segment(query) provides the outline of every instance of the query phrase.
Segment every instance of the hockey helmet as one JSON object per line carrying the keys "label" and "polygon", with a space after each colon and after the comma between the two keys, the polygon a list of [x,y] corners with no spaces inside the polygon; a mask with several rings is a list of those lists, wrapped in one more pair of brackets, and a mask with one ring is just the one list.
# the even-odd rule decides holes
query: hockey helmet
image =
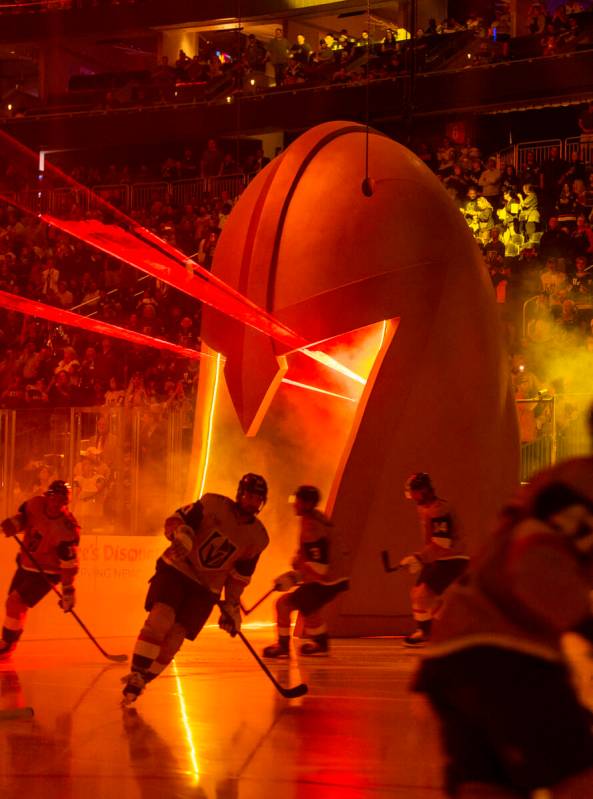
{"label": "hockey helmet", "polygon": [[267,501],[268,489],[266,480],[260,475],[253,473],[247,473],[241,477],[237,489],[236,499],[238,501],[241,495],[246,492],[252,493],[261,496],[264,503]]}
{"label": "hockey helmet", "polygon": [[434,493],[434,490],[431,479],[428,473],[422,472],[417,472],[409,476],[404,485],[404,494],[407,499],[411,499],[411,491],[428,490]]}
{"label": "hockey helmet", "polygon": [[583,457],[568,460],[537,474],[524,491],[522,504],[523,512],[552,525],[555,529],[570,538],[578,549],[589,556],[593,555],[593,458]]}
{"label": "hockey helmet", "polygon": [[300,485],[297,489],[294,496],[304,502],[313,504],[313,506],[317,506],[321,499],[321,493],[317,487],[310,485]]}
{"label": "hockey helmet", "polygon": [[54,480],[50,484],[45,492],[45,496],[60,496],[64,497],[68,502],[71,495],[71,487],[69,483],[63,480]]}

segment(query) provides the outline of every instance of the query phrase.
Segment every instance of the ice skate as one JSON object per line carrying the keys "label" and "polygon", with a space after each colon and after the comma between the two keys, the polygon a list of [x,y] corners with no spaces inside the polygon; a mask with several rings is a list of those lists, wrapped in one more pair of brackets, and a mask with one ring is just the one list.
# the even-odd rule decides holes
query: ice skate
{"label": "ice skate", "polygon": [[423,647],[429,640],[429,638],[422,630],[418,629],[411,634],[405,637],[404,640],[404,645],[411,647]]}
{"label": "ice skate", "polygon": [[273,659],[289,659],[289,650],[288,645],[277,643],[272,645],[266,646],[263,651],[263,657]]}
{"label": "ice skate", "polygon": [[312,656],[329,656],[329,641],[328,636],[324,634],[324,635],[315,636],[312,640],[305,643],[301,646],[300,654],[307,657]]}
{"label": "ice skate", "polygon": [[0,639],[0,662],[10,659],[12,653],[16,647],[14,643],[10,643]]}
{"label": "ice skate", "polygon": [[146,682],[143,676],[138,672],[131,672],[130,674],[122,678],[122,683],[124,683],[122,705],[128,706],[134,703],[143,692],[146,686]]}

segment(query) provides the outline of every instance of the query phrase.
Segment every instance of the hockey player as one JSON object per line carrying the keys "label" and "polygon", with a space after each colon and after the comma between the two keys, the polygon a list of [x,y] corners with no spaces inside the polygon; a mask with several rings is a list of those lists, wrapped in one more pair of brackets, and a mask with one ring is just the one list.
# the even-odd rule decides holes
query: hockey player
{"label": "hockey player", "polygon": [[2,531],[8,537],[23,531],[23,544],[32,554],[45,573],[45,578],[23,550],[17,554],[17,568],[10,585],[6,602],[6,612],[0,642],[0,657],[7,657],[15,648],[22,634],[28,609],[34,607],[51,589],[48,581],[54,584],[61,583],[62,598],[59,604],[65,612],[72,610],[75,604],[75,589],[74,582],[78,569],[78,548],[80,537],[79,525],[68,509],[71,494],[69,485],[61,480],[54,480],[43,495],[34,496],[21,505],[16,515],[1,522]]}
{"label": "hockey player", "polygon": [[[329,643],[327,628],[320,610],[337,595],[350,587],[343,561],[344,553],[332,522],[316,508],[321,498],[319,490],[315,486],[303,485],[297,489],[294,499],[294,512],[300,519],[300,536],[298,550],[292,562],[292,569],[276,578],[275,589],[284,592],[291,591],[277,601],[276,606],[278,642],[264,648],[263,655],[268,658],[285,658],[289,657],[290,623],[291,613],[296,610],[303,614],[305,622],[304,635],[311,640],[303,644],[300,651],[303,656],[328,655]],[[290,591],[297,585],[296,590]]]}
{"label": "hockey player", "polygon": [[420,551],[407,556],[400,561],[400,566],[408,569],[410,573],[419,575],[411,592],[412,610],[417,629],[403,640],[407,646],[420,646],[429,639],[434,616],[441,604],[443,594],[450,584],[465,571],[469,559],[463,548],[450,504],[436,495],[430,476],[422,471],[411,475],[405,483],[405,496],[416,503],[420,521],[423,546]]}
{"label": "hockey player", "polygon": [[241,627],[240,596],[251,578],[261,553],[270,542],[265,527],[256,517],[267,500],[267,484],[263,477],[250,473],[244,475],[239,482],[235,500],[216,494],[205,494],[199,500],[178,510],[165,521],[165,535],[171,544],[158,560],[145,601],[148,614],[134,648],[131,673],[124,679],[124,703],[129,704],[136,700],[148,682],[154,679],[170,663],[185,639],[194,640],[205,624],[223,589],[224,593],[223,610],[219,622],[221,628],[234,635]]}
{"label": "hockey player", "polygon": [[556,799],[593,797],[593,740],[589,713],[577,700],[561,650],[561,635],[573,631],[593,645],[593,615],[591,611],[591,591],[593,587],[593,458],[580,458],[566,461],[539,474],[519,495],[519,501],[502,512],[497,530],[464,576],[449,590],[434,628],[431,642],[415,680],[415,690],[426,693],[440,720],[447,758],[446,782],[449,795],[464,799],[513,799],[539,796]]}

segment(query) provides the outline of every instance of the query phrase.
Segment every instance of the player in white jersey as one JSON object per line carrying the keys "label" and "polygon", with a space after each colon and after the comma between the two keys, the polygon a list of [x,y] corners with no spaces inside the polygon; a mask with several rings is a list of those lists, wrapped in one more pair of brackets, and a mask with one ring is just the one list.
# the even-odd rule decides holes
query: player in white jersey
{"label": "player in white jersey", "polygon": [[403,640],[409,646],[423,645],[429,638],[434,617],[442,602],[442,596],[446,589],[466,570],[469,560],[459,534],[459,530],[449,503],[436,495],[430,476],[422,471],[411,475],[405,483],[405,496],[416,503],[422,532],[423,544],[422,549],[400,560],[400,565],[418,576],[411,593],[413,617],[417,625],[417,630]]}
{"label": "player in white jersey", "polygon": [[154,679],[170,663],[185,639],[194,640],[205,624],[215,604],[224,590],[223,612],[219,621],[221,628],[234,635],[241,627],[240,596],[251,578],[261,553],[270,542],[265,527],[256,517],[267,500],[267,484],[263,477],[250,473],[243,476],[239,482],[235,500],[216,494],[205,494],[197,501],[179,509],[165,521],[165,535],[172,543],[157,561],[155,574],[151,578],[145,604],[148,615],[134,647],[131,672],[124,680],[124,703],[129,704],[137,699],[147,683]]}
{"label": "player in white jersey", "polygon": [[[277,577],[275,581],[276,589],[287,593],[277,601],[276,606],[278,642],[264,648],[263,655],[269,658],[285,658],[289,656],[290,629],[291,613],[296,610],[302,613],[305,620],[304,635],[311,640],[302,645],[300,652],[303,656],[328,655],[329,647],[328,631],[321,610],[336,596],[349,588],[348,572],[345,561],[346,555],[343,544],[331,520],[316,508],[320,500],[320,492],[315,486],[303,485],[296,490],[294,501],[294,512],[300,519],[300,534],[298,548],[292,562],[292,570]],[[290,591],[297,585],[296,590]]]}
{"label": "player in white jersey", "polygon": [[66,612],[72,609],[75,603],[75,589],[74,582],[78,569],[78,548],[80,537],[80,526],[67,508],[71,492],[68,484],[60,479],[52,482],[43,495],[35,496],[23,503],[15,516],[6,519],[0,523],[3,533],[8,537],[23,531],[23,543],[45,574],[45,578],[29,557],[21,550],[17,556],[17,568],[10,585],[6,602],[6,612],[0,642],[0,658],[10,656],[22,634],[28,609],[34,607],[51,589],[49,585],[61,583],[63,596],[60,605]]}

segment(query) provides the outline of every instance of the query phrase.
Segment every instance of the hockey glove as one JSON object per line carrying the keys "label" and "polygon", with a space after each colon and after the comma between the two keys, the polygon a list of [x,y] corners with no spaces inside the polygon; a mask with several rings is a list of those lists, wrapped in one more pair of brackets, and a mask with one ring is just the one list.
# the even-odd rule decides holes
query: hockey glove
{"label": "hockey glove", "polygon": [[11,518],[7,518],[0,523],[0,526],[5,536],[9,537],[14,535],[18,533],[20,529],[15,522],[15,519]]}
{"label": "hockey glove", "polygon": [[64,586],[62,590],[62,597],[58,603],[61,608],[64,612],[69,612],[74,608],[75,604],[76,597],[75,590],[74,586],[70,585],[68,586]]}
{"label": "hockey glove", "polygon": [[170,550],[170,554],[176,559],[181,560],[185,559],[192,550],[194,538],[194,532],[192,528],[186,525],[179,525],[174,531]]}
{"label": "hockey glove", "polygon": [[277,591],[283,592],[287,592],[301,581],[300,575],[296,570],[292,570],[279,575],[274,581],[274,586]]}
{"label": "hockey glove", "polygon": [[399,563],[400,567],[406,568],[411,575],[417,574],[421,571],[423,564],[417,556],[413,555],[410,555],[403,558]]}
{"label": "hockey glove", "polygon": [[225,600],[220,603],[221,615],[219,619],[219,627],[234,637],[241,628],[241,617],[240,606],[239,604],[228,600]]}

